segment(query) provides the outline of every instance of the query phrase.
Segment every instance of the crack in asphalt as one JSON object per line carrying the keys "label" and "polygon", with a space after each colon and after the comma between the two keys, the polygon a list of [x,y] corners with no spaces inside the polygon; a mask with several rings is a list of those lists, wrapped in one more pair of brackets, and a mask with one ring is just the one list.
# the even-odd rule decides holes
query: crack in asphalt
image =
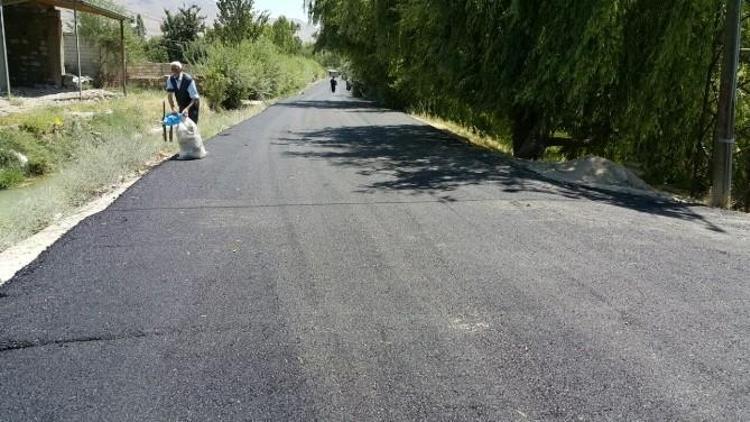
{"label": "crack in asphalt", "polygon": [[156,335],[164,335],[162,334],[139,332],[134,332],[125,334],[115,335],[85,336],[74,338],[51,340],[0,340],[0,353],[25,349],[43,347],[53,345],[60,345],[106,341],[112,341],[146,337]]}
{"label": "crack in asphalt", "polygon": [[8,352],[26,349],[58,345],[81,344],[96,342],[104,342],[155,337],[190,335],[195,335],[210,332],[216,334],[220,334],[233,331],[242,331],[251,328],[247,326],[227,326],[201,327],[193,326],[185,328],[160,328],[145,330],[137,330],[127,331],[117,334],[107,334],[82,336],[52,340],[48,339],[20,340],[0,338],[0,353]]}

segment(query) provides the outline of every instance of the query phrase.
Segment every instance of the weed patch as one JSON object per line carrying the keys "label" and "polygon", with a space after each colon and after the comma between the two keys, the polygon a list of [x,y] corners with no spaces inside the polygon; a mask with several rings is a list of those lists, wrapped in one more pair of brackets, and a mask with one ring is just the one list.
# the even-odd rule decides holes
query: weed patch
{"label": "weed patch", "polygon": [[416,118],[437,128],[454,134],[471,144],[484,148],[500,152],[507,155],[512,155],[512,144],[510,140],[510,135],[500,136],[492,136],[485,134],[478,130],[470,128],[464,125],[429,114],[420,112],[412,112],[411,115]]}
{"label": "weed patch", "polygon": [[24,181],[24,175],[23,171],[17,168],[4,168],[0,170],[0,189],[6,189],[21,183]]}

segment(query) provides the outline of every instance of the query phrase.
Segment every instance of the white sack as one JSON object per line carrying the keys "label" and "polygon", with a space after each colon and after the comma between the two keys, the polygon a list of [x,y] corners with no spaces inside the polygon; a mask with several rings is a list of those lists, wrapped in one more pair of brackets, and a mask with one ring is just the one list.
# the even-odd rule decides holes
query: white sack
{"label": "white sack", "polygon": [[207,154],[200,134],[197,126],[190,118],[183,118],[182,122],[177,127],[177,137],[180,148],[178,159],[184,160],[193,159],[199,159],[204,158]]}

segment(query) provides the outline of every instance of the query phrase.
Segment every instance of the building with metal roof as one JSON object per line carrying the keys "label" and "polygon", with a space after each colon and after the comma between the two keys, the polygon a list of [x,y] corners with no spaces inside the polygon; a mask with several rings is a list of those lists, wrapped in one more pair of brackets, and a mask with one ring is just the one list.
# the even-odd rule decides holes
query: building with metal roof
{"label": "building with metal roof", "polygon": [[[124,34],[124,24],[132,19],[123,13],[97,5],[87,0],[0,0],[0,91],[10,95],[13,86],[44,84],[61,85],[64,71],[62,24],[60,9],[68,9],[74,11],[74,21],[76,52],[80,57],[78,30],[78,13],[82,12],[105,17],[119,21],[121,37],[120,53],[122,61],[122,89],[126,94],[126,68]],[[77,68],[80,81],[80,59]]]}

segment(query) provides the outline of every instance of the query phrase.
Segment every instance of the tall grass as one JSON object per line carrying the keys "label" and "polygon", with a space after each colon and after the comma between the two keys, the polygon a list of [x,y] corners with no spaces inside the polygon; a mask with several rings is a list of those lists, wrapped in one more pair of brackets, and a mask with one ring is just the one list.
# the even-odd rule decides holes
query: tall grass
{"label": "tall grass", "polygon": [[457,136],[466,142],[483,148],[499,152],[508,155],[512,155],[512,144],[510,140],[510,135],[501,136],[501,135],[492,136],[479,130],[460,123],[442,118],[433,114],[422,111],[413,110],[408,112],[412,117],[429,124],[434,127],[453,134]]}
{"label": "tall grass", "polygon": [[[93,198],[111,189],[155,162],[176,152],[176,143],[163,143],[159,123],[163,93],[146,91],[94,104],[79,104],[67,107],[67,113],[60,107],[49,107],[35,110],[25,115],[11,115],[0,123],[16,127],[5,132],[27,132],[18,122],[36,122],[36,127],[47,131],[49,124],[63,125],[56,130],[36,137],[24,135],[26,144],[31,145],[51,163],[52,173],[26,187],[17,188],[10,192],[0,192],[0,251],[44,228],[57,218],[67,215]],[[202,110],[202,134],[206,139],[262,110],[262,105],[228,112],[216,112],[208,109]],[[71,112],[99,111],[92,117],[74,117]]]}

